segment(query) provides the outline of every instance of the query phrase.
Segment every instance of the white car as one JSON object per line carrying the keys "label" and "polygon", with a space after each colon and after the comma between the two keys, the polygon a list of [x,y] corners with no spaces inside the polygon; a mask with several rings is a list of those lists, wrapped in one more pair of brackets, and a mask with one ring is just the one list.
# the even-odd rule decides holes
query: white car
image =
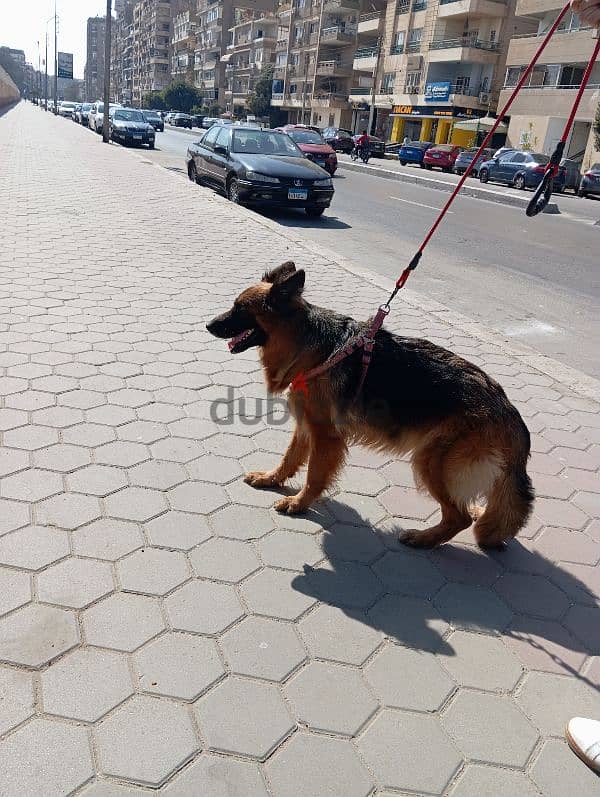
{"label": "white car", "polygon": [[64,117],[72,118],[76,107],[76,102],[64,101],[59,103],[58,110],[58,115]]}
{"label": "white car", "polygon": [[[88,115],[88,127],[99,134],[102,134],[104,111],[104,103],[101,101],[95,101],[92,105]],[[123,107],[118,103],[109,103],[109,111],[114,108],[118,108]]]}

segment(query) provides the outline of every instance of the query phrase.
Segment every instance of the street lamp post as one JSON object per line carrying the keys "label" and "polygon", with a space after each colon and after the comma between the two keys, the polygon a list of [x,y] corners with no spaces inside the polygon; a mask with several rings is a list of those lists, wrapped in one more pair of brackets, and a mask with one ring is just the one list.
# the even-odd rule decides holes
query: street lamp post
{"label": "street lamp post", "polygon": [[110,143],[109,116],[110,90],[110,72],[111,50],[112,7],[112,0],[107,0],[106,7],[105,33],[104,74],[104,108],[102,134],[104,143]]}
{"label": "street lamp post", "polygon": [[[371,90],[371,99],[369,111],[369,118],[367,131],[370,136],[374,134],[373,126],[375,117],[376,93],[376,87],[379,71],[383,41],[383,38],[380,32],[377,41],[377,50],[375,66],[374,66]],[[379,24],[381,28],[381,19]]]}
{"label": "street lamp post", "polygon": [[58,53],[57,44],[58,28],[57,5],[57,0],[55,0],[54,27],[55,34],[54,38],[55,56],[54,86],[54,99],[55,103],[54,108],[54,113],[58,114]]}

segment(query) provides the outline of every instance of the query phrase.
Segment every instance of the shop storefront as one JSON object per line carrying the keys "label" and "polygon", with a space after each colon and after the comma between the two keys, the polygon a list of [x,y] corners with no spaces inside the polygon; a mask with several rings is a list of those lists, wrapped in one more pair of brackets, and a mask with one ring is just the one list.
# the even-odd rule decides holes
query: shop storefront
{"label": "shop storefront", "polygon": [[400,105],[394,107],[390,115],[391,127],[390,138],[392,142],[400,142],[407,138],[411,140],[431,141],[438,144],[451,143],[463,146],[470,146],[474,137],[472,132],[454,129],[454,123],[459,120],[475,118],[486,115],[484,111],[450,106],[422,105]]}

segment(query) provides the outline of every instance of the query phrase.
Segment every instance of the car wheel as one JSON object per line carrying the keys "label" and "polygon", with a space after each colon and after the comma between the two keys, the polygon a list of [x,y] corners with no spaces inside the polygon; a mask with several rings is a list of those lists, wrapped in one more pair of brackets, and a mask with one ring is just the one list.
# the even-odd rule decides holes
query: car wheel
{"label": "car wheel", "polygon": [[518,189],[519,190],[524,190],[526,186],[525,176],[521,175],[517,175],[514,180],[513,183],[514,188]]}
{"label": "car wheel", "polygon": [[426,168],[424,163],[422,162],[420,162],[419,165],[421,169],[425,169]]}
{"label": "car wheel", "polygon": [[189,179],[197,184],[200,184],[200,180],[197,171],[195,163],[191,161],[188,167],[188,175]]}
{"label": "car wheel", "polygon": [[239,184],[235,178],[231,178],[227,185],[227,194],[228,198],[232,203],[237,204],[241,204],[239,189]]}
{"label": "car wheel", "polygon": [[325,208],[323,207],[305,207],[305,213],[310,217],[319,217],[323,215]]}
{"label": "car wheel", "polygon": [[479,179],[481,183],[488,183],[489,179],[489,173],[487,169],[482,169],[479,173]]}
{"label": "car wheel", "polygon": [[428,170],[432,170],[433,166],[429,164],[425,164],[425,168]]}
{"label": "car wheel", "polygon": [[581,198],[587,198],[587,196],[586,192],[581,189],[579,189],[577,193],[577,196]]}
{"label": "car wheel", "polygon": [[566,189],[566,188],[565,184],[563,184],[558,187],[558,191],[556,191],[560,194],[564,194]]}
{"label": "car wheel", "polygon": [[400,160],[400,164],[403,166],[406,166],[407,162],[408,161],[402,160]]}
{"label": "car wheel", "polygon": [[153,142],[149,142],[149,149],[154,150],[155,146],[155,143]]}

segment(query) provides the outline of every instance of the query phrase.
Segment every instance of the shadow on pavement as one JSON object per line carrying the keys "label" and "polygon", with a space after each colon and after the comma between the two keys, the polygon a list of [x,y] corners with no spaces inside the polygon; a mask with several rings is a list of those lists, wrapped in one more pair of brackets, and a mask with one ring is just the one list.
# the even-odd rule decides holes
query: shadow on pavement
{"label": "shadow on pavement", "polygon": [[[586,656],[600,653],[600,609],[592,589],[570,572],[514,539],[501,550],[486,551],[470,546],[445,545],[435,551],[420,551],[401,545],[396,538],[401,527],[380,531],[364,521],[355,509],[332,499],[323,503],[323,509],[332,512],[339,522],[324,530],[323,548],[328,561],[314,568],[306,565],[303,573],[293,580],[295,590],[342,610],[345,614],[370,626],[403,645],[430,652],[454,655],[454,650],[445,638],[449,625],[456,629],[504,635],[513,649],[523,654],[524,661],[543,660],[544,665],[536,668],[568,673],[587,681],[578,671]],[[580,613],[571,619],[569,629],[559,623],[574,602]]]}
{"label": "shadow on pavement", "polygon": [[353,226],[346,223],[334,216],[329,215],[327,210],[323,216],[315,218],[307,216],[302,209],[297,209],[299,210],[252,208],[262,215],[284,226],[289,227],[317,228],[322,229],[349,229]]}

